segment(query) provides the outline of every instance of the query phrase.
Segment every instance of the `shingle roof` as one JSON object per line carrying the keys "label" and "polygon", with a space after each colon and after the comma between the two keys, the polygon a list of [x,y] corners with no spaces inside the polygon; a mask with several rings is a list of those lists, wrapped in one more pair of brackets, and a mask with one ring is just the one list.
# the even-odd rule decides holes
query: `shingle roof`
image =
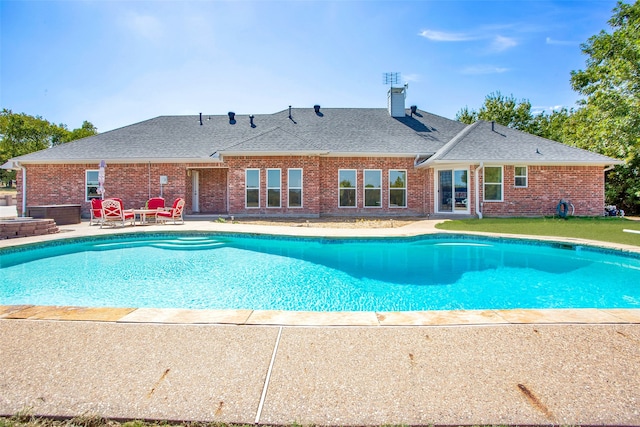
{"label": "shingle roof", "polygon": [[469,126],[459,122],[418,110],[416,114],[398,118],[391,117],[386,109],[346,108],[324,108],[318,114],[311,108],[296,108],[275,113],[255,116],[251,125],[249,115],[236,115],[232,123],[227,115],[202,115],[202,125],[198,116],[162,116],[16,158],[11,160],[30,163],[94,162],[105,160],[112,162],[215,161],[215,157],[229,155],[294,155],[298,153],[332,155],[410,156],[430,159],[424,165],[436,162],[503,161],[552,162],[613,164],[613,159],[497,125],[491,131],[491,123],[481,121]]}
{"label": "shingle roof", "polygon": [[485,121],[478,121],[468,127],[441,149],[438,153],[427,160],[424,164],[441,163],[472,162],[520,162],[526,164],[615,164],[623,162],[589,151],[573,147],[511,128]]}

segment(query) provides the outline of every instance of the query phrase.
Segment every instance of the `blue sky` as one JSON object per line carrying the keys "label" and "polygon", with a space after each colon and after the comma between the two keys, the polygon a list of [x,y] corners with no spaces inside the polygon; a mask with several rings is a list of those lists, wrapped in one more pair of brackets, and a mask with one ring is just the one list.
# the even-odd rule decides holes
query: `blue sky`
{"label": "blue sky", "polygon": [[574,107],[579,97],[570,87],[570,71],[586,67],[579,45],[602,30],[606,30],[616,2],[607,0],[420,1],[148,1],[0,0],[0,106],[77,128],[87,119],[102,132],[161,115],[203,114],[255,114],[272,113],[292,107],[386,107],[385,72],[400,72],[404,83],[409,83],[407,104],[451,119],[465,106],[478,110],[487,95],[496,91],[531,101],[536,112],[561,106]]}

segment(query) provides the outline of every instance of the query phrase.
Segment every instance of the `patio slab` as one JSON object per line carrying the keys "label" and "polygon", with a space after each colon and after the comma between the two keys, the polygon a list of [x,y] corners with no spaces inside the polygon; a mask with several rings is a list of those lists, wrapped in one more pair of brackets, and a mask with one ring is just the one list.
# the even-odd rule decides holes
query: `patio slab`
{"label": "patio slab", "polygon": [[268,424],[333,425],[482,425],[487,424],[540,425],[558,424],[607,425],[637,425],[640,421],[640,366],[637,349],[640,332],[639,326],[584,326],[513,325],[476,327],[330,328],[284,328],[260,422]]}
{"label": "patio slab", "polygon": [[174,420],[205,420],[225,422],[244,422],[255,417],[277,333],[277,328],[241,328],[229,326],[208,327],[187,325],[146,325],[114,323],[0,320],[0,333],[3,343],[0,353],[0,415],[12,415],[25,410],[34,415],[70,417],[86,414],[94,414],[110,418]]}

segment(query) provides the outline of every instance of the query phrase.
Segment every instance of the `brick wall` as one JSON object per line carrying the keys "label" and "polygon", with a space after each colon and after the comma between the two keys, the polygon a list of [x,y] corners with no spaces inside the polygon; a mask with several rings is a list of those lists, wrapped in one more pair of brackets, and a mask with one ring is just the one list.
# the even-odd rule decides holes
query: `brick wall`
{"label": "brick wall", "polygon": [[[382,158],[372,157],[350,158],[337,158],[327,157],[320,160],[320,184],[321,214],[345,216],[354,215],[366,216],[385,215],[423,215],[425,211],[425,185],[426,171],[414,167],[413,158]],[[357,207],[339,207],[338,175],[339,169],[349,169],[357,171],[356,195]],[[389,207],[389,173],[390,169],[399,170],[405,170],[407,174],[406,182],[407,186],[407,208],[395,207]],[[380,207],[364,207],[364,169],[381,170],[382,174],[382,194]]]}
{"label": "brick wall", "polygon": [[[185,197],[186,185],[186,164],[142,164],[107,164],[105,180],[105,198],[118,197],[122,199],[126,209],[137,208],[144,206],[149,197],[155,197],[160,195],[159,176],[165,174],[168,178],[168,184],[163,186],[162,194],[169,205],[176,197]],[[27,175],[27,206],[34,205],[63,204],[81,204],[83,217],[89,218],[90,203],[86,201],[85,188],[85,170],[98,170],[98,163],[94,164],[36,165],[26,165]],[[22,174],[18,172],[18,214],[22,216]]]}
{"label": "brick wall", "polygon": [[[598,166],[528,166],[528,186],[524,188],[515,188],[514,173],[515,169],[513,165],[505,165],[503,169],[504,176],[503,185],[504,197],[502,202],[483,202],[483,215],[488,216],[550,216],[555,214],[557,205],[560,199],[564,199],[575,205],[575,216],[602,216],[605,202],[604,189],[604,175],[602,167]],[[479,173],[481,193],[483,174]]]}
{"label": "brick wall", "polygon": [[[434,171],[430,169],[414,169],[412,158],[378,158],[372,157],[344,158],[305,156],[255,158],[255,157],[226,157],[223,164],[107,164],[104,197],[121,197],[127,208],[143,207],[148,198],[160,195],[159,176],[168,176],[168,184],[163,187],[163,196],[169,206],[177,196],[186,198],[186,213],[191,213],[192,179],[188,170],[198,168],[200,176],[200,212],[217,214],[314,216],[323,215],[357,216],[396,215],[425,215],[434,212]],[[578,216],[601,216],[604,204],[604,174],[600,166],[528,166],[528,188],[514,188],[514,165],[504,165],[504,202],[483,202],[484,216],[538,216],[553,215],[559,200],[563,198],[574,204]],[[98,169],[97,163],[69,165],[27,165],[27,205],[66,204],[81,204],[83,217],[89,218],[89,202],[85,201],[85,171]],[[338,169],[355,169],[357,173],[357,208],[338,208]],[[366,168],[382,170],[382,206],[378,208],[364,208],[363,172]],[[388,173],[390,169],[407,170],[407,208],[392,208],[388,206],[389,194]],[[288,208],[288,168],[303,168],[303,208]],[[260,208],[245,208],[245,171],[248,167],[260,169]],[[281,168],[281,208],[266,208],[266,175],[269,168]],[[470,214],[475,215],[475,171],[471,167],[468,179]],[[22,174],[18,172],[18,212],[22,214]],[[483,173],[479,173],[481,197]]]}
{"label": "brick wall", "polygon": [[[266,157],[260,158],[240,156],[236,157],[225,157],[224,161],[228,168],[229,214],[258,215],[264,215],[317,216],[320,208],[320,201],[318,184],[320,179],[320,159],[316,156]],[[246,169],[260,169],[260,206],[256,208],[245,208],[245,173]],[[288,168],[301,168],[303,172],[303,200],[302,207],[288,207]],[[281,208],[276,208],[267,207],[267,169],[281,169]]]}

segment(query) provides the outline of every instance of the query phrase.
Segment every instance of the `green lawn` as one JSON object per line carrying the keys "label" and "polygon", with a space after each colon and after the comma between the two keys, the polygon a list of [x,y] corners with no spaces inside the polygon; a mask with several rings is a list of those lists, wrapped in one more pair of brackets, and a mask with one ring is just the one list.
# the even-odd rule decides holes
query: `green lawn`
{"label": "green lawn", "polygon": [[640,222],[624,218],[612,217],[568,217],[567,219],[553,218],[490,218],[447,221],[436,226],[437,229],[457,231],[471,231],[546,236],[569,237],[640,246],[640,234],[623,232],[623,229],[640,230]]}

